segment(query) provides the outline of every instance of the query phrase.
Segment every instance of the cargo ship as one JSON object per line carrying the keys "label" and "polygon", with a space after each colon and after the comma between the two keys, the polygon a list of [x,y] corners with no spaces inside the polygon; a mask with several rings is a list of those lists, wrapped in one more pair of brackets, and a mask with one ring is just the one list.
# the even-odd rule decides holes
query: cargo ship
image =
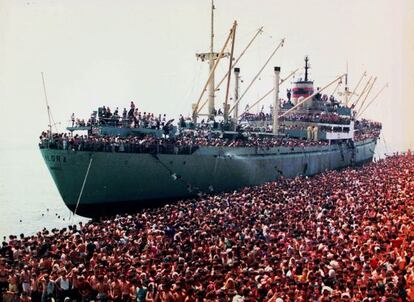
{"label": "cargo ship", "polygon": [[[53,133],[51,125],[41,136],[40,152],[66,206],[76,214],[88,217],[98,217],[140,208],[156,206],[162,203],[219,192],[227,192],[276,180],[281,177],[311,176],[326,170],[339,169],[372,161],[381,128],[381,124],[359,119],[350,93],[346,83],[343,100],[339,101],[332,96],[328,98],[323,92],[328,86],[346,82],[347,74],[336,79],[323,88],[314,88],[314,83],[309,78],[309,64],[306,56],[303,77],[293,81],[287,100],[282,101],[279,95],[279,85],[286,81],[280,79],[280,67],[273,67],[272,107],[269,113],[251,114],[248,108],[240,115],[239,104],[243,95],[239,96],[240,69],[234,56],[234,42],[237,23],[235,21],[221,52],[213,52],[213,27],[212,25],[210,51],[196,56],[209,64],[209,75],[198,101],[192,105],[192,116],[187,119],[181,116],[177,123],[153,117],[145,118],[137,117],[135,106],[132,102],[129,112],[120,113],[109,113],[105,107],[94,112],[88,122],[70,125],[66,134]],[[224,78],[227,86],[223,109],[216,110],[215,95],[218,90],[214,80],[216,68],[220,60],[229,57],[228,71]],[[200,110],[205,91],[209,94],[203,103],[208,105],[207,113],[203,116]],[[229,99],[231,82],[234,89],[231,105]],[[358,97],[358,101],[365,94],[364,90]]]}

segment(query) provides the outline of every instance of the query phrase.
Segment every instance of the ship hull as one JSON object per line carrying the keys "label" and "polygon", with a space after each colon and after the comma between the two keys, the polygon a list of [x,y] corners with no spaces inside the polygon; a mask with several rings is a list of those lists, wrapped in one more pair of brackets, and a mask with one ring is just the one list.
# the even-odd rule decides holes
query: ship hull
{"label": "ship hull", "polygon": [[[157,206],[166,202],[196,196],[201,193],[210,193],[230,191],[247,186],[252,186],[275,180],[282,176],[290,178],[300,175],[313,175],[326,170],[340,169],[352,165],[356,165],[372,161],[377,139],[368,139],[356,143],[353,147],[346,144],[325,146],[258,148],[200,147],[192,154],[154,154],[110,152],[95,152],[49,149],[41,149],[42,155],[62,198],[69,209],[74,211],[79,200],[77,214],[88,217],[104,216],[139,208]],[[83,182],[85,182],[82,194],[80,194]],[[91,168],[87,174],[89,163]]]}

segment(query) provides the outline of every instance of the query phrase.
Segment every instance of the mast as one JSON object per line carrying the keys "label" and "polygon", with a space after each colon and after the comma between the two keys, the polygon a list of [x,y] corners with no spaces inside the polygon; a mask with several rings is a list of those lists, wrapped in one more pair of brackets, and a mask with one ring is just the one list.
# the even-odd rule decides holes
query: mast
{"label": "mast", "polygon": [[52,138],[52,123],[51,119],[50,106],[49,106],[47,94],[46,89],[45,81],[43,72],[41,72],[42,81],[44,94],[47,109],[49,125],[49,138]]}
{"label": "mast", "polygon": [[280,72],[280,67],[274,67],[274,94],[273,115],[273,134],[278,134],[279,130],[279,113],[280,109],[279,96],[279,92]]}
{"label": "mast", "polygon": [[229,92],[231,75],[231,71],[232,67],[234,50],[235,38],[237,22],[235,20],[233,25],[232,32],[232,42],[230,55],[229,64],[229,68],[227,74],[227,85],[226,90],[225,101],[223,110],[224,120],[227,124],[229,115],[228,114],[229,108],[230,110],[228,103]]}
{"label": "mast", "polygon": [[[224,57],[228,57],[230,54],[224,51],[229,39],[229,37],[226,42],[225,45],[220,53],[214,52],[214,12],[215,8],[214,4],[214,0],[211,0],[211,25],[210,44],[210,48],[209,52],[205,53],[200,53],[196,54],[197,59],[198,57],[202,61],[208,61],[209,67],[209,74],[208,85],[203,89],[202,94],[203,94],[206,88],[208,97],[208,115],[209,119],[213,119],[215,111],[215,69],[217,64],[217,60],[219,60]],[[193,109],[193,119],[195,122],[200,108],[198,108],[200,100],[199,100]]]}
{"label": "mast", "polygon": [[348,82],[348,62],[346,63],[346,67],[345,80],[344,87],[343,91],[338,92],[338,93],[342,98],[342,102],[347,108],[349,103],[350,97],[352,94],[349,89]]}
{"label": "mast", "polygon": [[212,0],[211,3],[211,32],[210,49],[210,53],[213,53],[214,51],[214,11],[215,7],[214,4],[214,0]]}
{"label": "mast", "polygon": [[348,79],[348,63],[347,61],[346,68],[345,82],[344,93],[344,103],[347,107],[348,103],[349,96]]}
{"label": "mast", "polygon": [[[197,121],[197,117],[200,111],[199,105],[202,98],[210,82],[214,75],[216,69],[221,58],[222,58],[228,55],[228,54],[224,52],[224,51],[228,44],[232,36],[234,29],[235,25],[234,24],[220,52],[220,53],[216,54],[217,59],[215,60],[212,68],[209,74],[207,81],[202,89],[200,97],[199,97],[197,102],[193,104],[193,122],[196,123]],[[203,62],[205,58],[205,57],[209,54],[197,54],[197,57],[200,57]],[[212,116],[214,117],[214,112],[212,112]]]}
{"label": "mast", "polygon": [[308,69],[310,68],[308,64],[309,59],[308,56],[305,56],[305,79],[304,79],[307,83],[308,79]]}
{"label": "mast", "polygon": [[[243,50],[235,61],[232,60],[232,67],[236,66],[237,64],[257,37],[257,36],[263,32],[262,29],[264,28],[262,27],[258,29],[255,34]],[[218,91],[221,85],[228,77],[228,71],[218,83],[215,87],[215,91]],[[208,100],[208,98],[206,98],[204,102],[202,104],[198,109],[198,111],[199,113],[206,104],[207,104]]]}
{"label": "mast", "polygon": [[[209,119],[210,119],[214,118],[215,102],[215,77],[214,72],[208,87],[208,113]],[[214,0],[212,0],[211,3],[211,27],[210,52],[208,58],[209,56],[209,71],[211,72],[213,68],[214,64],[215,57],[214,50],[214,8],[215,10],[214,4]]]}

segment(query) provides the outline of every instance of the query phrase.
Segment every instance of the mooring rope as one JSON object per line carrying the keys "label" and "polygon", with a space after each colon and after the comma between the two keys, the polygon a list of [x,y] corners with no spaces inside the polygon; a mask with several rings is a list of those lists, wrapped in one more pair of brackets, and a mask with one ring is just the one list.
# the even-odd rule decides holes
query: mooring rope
{"label": "mooring rope", "polygon": [[93,156],[91,155],[88,167],[84,178],[82,186],[80,192],[75,209],[73,214],[73,218],[76,215],[79,204],[81,199],[86,182],[90,169],[93,160]]}

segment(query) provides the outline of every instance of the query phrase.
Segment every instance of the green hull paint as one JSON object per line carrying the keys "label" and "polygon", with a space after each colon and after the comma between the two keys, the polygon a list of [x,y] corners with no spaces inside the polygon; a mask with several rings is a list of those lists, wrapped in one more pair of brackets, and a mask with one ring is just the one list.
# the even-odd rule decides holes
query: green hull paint
{"label": "green hull paint", "polygon": [[264,149],[255,148],[202,147],[190,155],[125,153],[91,152],[49,149],[40,149],[43,157],[65,203],[71,210],[75,208],[90,159],[93,159],[78,211],[80,215],[91,217],[104,214],[104,209],[117,213],[117,207],[126,204],[136,207],[148,206],[161,200],[165,201],[190,197],[200,193],[229,191],[243,187],[257,185],[274,180],[281,176],[292,177],[299,175],[312,175],[327,170],[337,169],[356,164],[372,161],[376,144],[375,138],[355,143],[355,151],[346,145],[340,146],[336,145],[292,148],[284,147]]}

